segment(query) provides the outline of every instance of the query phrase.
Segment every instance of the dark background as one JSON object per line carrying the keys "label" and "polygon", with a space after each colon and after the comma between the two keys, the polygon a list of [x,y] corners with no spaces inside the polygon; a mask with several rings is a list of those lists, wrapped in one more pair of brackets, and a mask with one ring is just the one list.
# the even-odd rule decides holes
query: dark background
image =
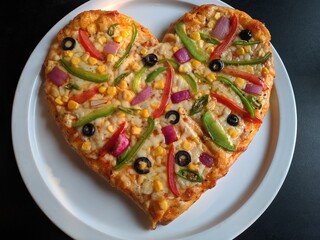
{"label": "dark background", "polygon": [[[318,73],[320,68],[320,0],[297,1],[287,0],[226,0],[225,2],[245,12],[265,23],[272,35],[272,43],[281,57],[289,73],[295,94],[298,116],[298,127],[296,147],[290,170],[282,187],[272,203],[256,222],[235,239],[250,239],[279,239],[283,240],[302,239],[320,239],[320,193],[319,189],[320,179],[320,159],[319,142],[320,130],[318,117],[320,116],[320,77]],[[2,3],[0,12],[1,46],[0,58],[1,64],[1,81],[3,85],[0,96],[2,130],[0,135],[1,139],[1,167],[0,182],[1,186],[0,225],[1,235],[10,234],[10,239],[17,239],[20,235],[25,239],[71,239],[53,224],[39,208],[29,193],[20,175],[13,152],[11,137],[11,112],[16,87],[21,73],[31,53],[45,34],[65,15],[86,1],[82,0],[51,0],[33,1],[15,0]]]}

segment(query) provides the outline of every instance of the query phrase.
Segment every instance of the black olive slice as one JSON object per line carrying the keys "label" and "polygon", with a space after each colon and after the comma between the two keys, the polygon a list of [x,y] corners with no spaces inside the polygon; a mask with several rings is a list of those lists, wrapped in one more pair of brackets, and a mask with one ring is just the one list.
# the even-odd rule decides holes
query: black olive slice
{"label": "black olive slice", "polygon": [[189,153],[185,151],[181,150],[177,152],[175,156],[176,163],[180,166],[187,166],[191,161],[191,157]]}
{"label": "black olive slice", "polygon": [[83,135],[88,136],[92,136],[95,132],[95,127],[92,123],[88,123],[84,125],[82,129],[82,131]]}
{"label": "black olive slice", "polygon": [[220,59],[216,59],[212,60],[209,64],[209,69],[214,72],[218,72],[222,70],[224,66],[223,60],[222,62]]}
{"label": "black olive slice", "polygon": [[168,122],[172,123],[170,124],[176,124],[178,123],[180,119],[180,115],[177,111],[173,110],[168,111],[165,115],[166,120],[167,119],[171,117],[171,115],[173,115],[176,117]]}
{"label": "black olive slice", "polygon": [[244,29],[246,30],[242,30],[239,35],[242,40],[249,41],[252,37],[252,32],[250,30]]}
{"label": "black olive slice", "polygon": [[136,159],[134,163],[134,167],[135,171],[139,174],[146,174],[150,172],[150,169],[152,165],[151,161],[148,158],[144,157],[140,157]]}
{"label": "black olive slice", "polygon": [[230,114],[227,118],[227,123],[232,126],[237,126],[239,124],[239,120],[238,116],[234,115],[235,114]]}
{"label": "black olive slice", "polygon": [[65,50],[72,50],[75,46],[76,42],[75,39],[74,39],[71,37],[67,37],[63,39],[62,44],[62,49]]}
{"label": "black olive slice", "polygon": [[158,59],[157,55],[156,55],[152,53],[153,54],[150,54],[146,55],[143,59],[143,61],[145,65],[150,67],[155,65],[158,61]]}

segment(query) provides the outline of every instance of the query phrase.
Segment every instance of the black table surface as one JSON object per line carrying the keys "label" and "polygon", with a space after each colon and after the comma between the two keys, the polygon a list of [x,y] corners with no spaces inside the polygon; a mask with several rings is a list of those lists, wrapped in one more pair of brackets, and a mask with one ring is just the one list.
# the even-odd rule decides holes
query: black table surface
{"label": "black table surface", "polygon": [[[298,121],[298,128],[296,146],[292,163],[287,176],[279,192],[268,208],[255,222],[236,238],[238,240],[247,239],[279,239],[283,240],[302,239],[320,239],[320,162],[319,140],[320,132],[316,117],[320,117],[320,78],[319,74],[320,66],[320,0],[297,1],[285,0],[226,0],[225,2],[248,13],[253,17],[259,19],[266,24],[272,35],[272,43],[281,57],[289,74],[294,91],[297,105]],[[3,88],[1,96],[1,121],[5,127],[0,135],[1,139],[1,168],[0,181],[1,187],[0,224],[1,234],[10,234],[10,239],[17,239],[20,235],[25,239],[71,239],[68,235],[59,229],[40,209],[28,191],[21,177],[14,154],[11,138],[11,118],[12,108],[16,87],[23,69],[31,53],[45,34],[65,15],[86,1],[82,0],[52,0],[32,1],[16,0],[3,2],[0,14],[1,38],[1,49],[0,56]]]}

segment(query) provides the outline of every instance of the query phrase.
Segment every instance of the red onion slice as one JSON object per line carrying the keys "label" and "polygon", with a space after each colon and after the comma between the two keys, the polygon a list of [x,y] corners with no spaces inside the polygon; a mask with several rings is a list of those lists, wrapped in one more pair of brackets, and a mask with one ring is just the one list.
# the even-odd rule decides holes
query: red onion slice
{"label": "red onion slice", "polygon": [[68,78],[68,75],[58,67],[56,66],[48,73],[48,77],[55,85],[60,86],[64,84],[66,79]]}
{"label": "red onion slice", "polygon": [[187,49],[183,47],[183,48],[180,49],[174,53],[174,57],[177,59],[180,64],[187,62],[191,59],[190,56],[190,55]]}
{"label": "red onion slice", "polygon": [[133,106],[134,105],[136,105],[144,101],[148,98],[152,96],[153,94],[152,88],[149,86],[147,86],[147,87],[143,89],[140,93],[133,98],[130,104]]}
{"label": "red onion slice", "polygon": [[173,103],[178,103],[180,102],[191,98],[191,95],[189,90],[183,90],[172,94],[171,97],[172,104]]}
{"label": "red onion slice", "polygon": [[110,41],[109,43],[108,41],[103,50],[104,55],[105,54],[111,54],[115,55],[116,54],[119,47],[119,44],[118,44],[114,42]]}
{"label": "red onion slice", "polygon": [[129,141],[129,140],[124,134],[120,134],[115,144],[113,149],[112,154],[115,157],[117,157],[123,153],[128,147],[130,142]]}
{"label": "red onion slice", "polygon": [[226,39],[225,38],[228,34],[230,30],[230,22],[229,18],[223,16],[219,18],[219,19],[215,25],[211,33],[212,36],[220,40]]}
{"label": "red onion slice", "polygon": [[168,144],[169,144],[178,140],[178,137],[174,128],[173,125],[167,125],[169,126],[162,127],[161,130],[165,138],[165,143]]}
{"label": "red onion slice", "polygon": [[262,94],[263,87],[259,85],[250,83],[249,84],[248,82],[243,90],[245,92],[249,94],[260,95]]}
{"label": "red onion slice", "polygon": [[214,163],[214,161],[213,157],[212,157],[208,154],[204,152],[199,156],[199,158],[200,162],[207,167],[211,167]]}

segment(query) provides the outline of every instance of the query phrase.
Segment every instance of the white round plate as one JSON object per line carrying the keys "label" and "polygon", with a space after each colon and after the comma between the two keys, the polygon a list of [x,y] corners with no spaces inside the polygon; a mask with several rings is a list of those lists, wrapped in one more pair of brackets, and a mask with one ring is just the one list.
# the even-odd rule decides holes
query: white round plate
{"label": "white round plate", "polygon": [[47,106],[42,89],[42,66],[51,41],[59,29],[79,13],[85,10],[96,9],[117,10],[135,19],[148,28],[159,38],[172,22],[196,5],[211,3],[227,5],[219,0],[179,0],[175,1],[165,0],[102,0],[100,1],[90,1],[68,14],[49,31],[36,47],[25,66],[19,81],[14,101],[12,116],[12,134],[15,156],[23,179],[32,196],[43,211],[55,224],[71,237],[77,239],[142,239],[146,240],[181,239],[219,239],[231,239],[236,237],[253,223],[267,208],[278,192],[286,176],[292,160],[296,139],[297,122],[295,100],[289,77],[279,55],[273,47],[273,53],[277,75],[271,97],[271,106],[258,133],[247,150],[232,167],[227,175],[219,181],[214,189],[208,191],[186,212],[167,226],[160,226],[154,231],[148,230],[148,220],[142,211],[125,196],[109,186],[106,182],[92,172],[68,146],[47,111]]}

